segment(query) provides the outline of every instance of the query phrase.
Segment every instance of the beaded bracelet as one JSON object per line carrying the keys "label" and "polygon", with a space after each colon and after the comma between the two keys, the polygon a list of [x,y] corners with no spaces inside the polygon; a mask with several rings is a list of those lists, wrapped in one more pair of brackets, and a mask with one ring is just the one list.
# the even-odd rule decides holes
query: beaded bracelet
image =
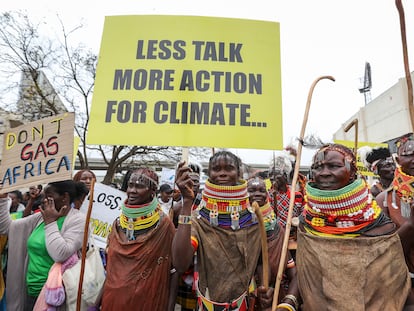
{"label": "beaded bracelet", "polygon": [[179,215],[178,220],[178,224],[191,225],[192,221],[191,220],[191,216],[187,215]]}
{"label": "beaded bracelet", "polygon": [[298,309],[299,305],[299,303],[297,297],[291,294],[286,295],[283,299],[284,301],[284,299],[288,299],[293,302],[293,303],[295,307],[295,309]]}
{"label": "beaded bracelet", "polygon": [[281,303],[277,305],[277,308],[280,308],[285,309],[289,311],[296,311],[295,307],[287,303]]}

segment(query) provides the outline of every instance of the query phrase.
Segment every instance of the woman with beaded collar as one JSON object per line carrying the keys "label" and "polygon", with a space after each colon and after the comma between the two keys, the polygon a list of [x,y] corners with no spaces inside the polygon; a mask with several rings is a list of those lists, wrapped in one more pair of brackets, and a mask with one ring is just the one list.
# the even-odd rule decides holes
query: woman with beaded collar
{"label": "woman with beaded collar", "polygon": [[[376,198],[377,202],[383,210],[385,214],[389,216],[398,228],[398,233],[402,242],[408,268],[410,272],[412,286],[414,287],[414,225],[414,213],[412,210],[414,202],[414,140],[409,136],[405,136],[398,141],[397,158],[396,156],[397,167],[394,174],[394,178],[389,188],[379,194]],[[412,287],[410,295],[410,305],[412,305],[414,311],[414,290]]]}
{"label": "woman with beaded collar", "polygon": [[127,186],[127,199],[121,207],[121,216],[115,220],[107,242],[107,274],[103,294],[101,310],[150,310],[161,311],[170,310],[176,299],[170,295],[170,287],[171,273],[175,273],[171,263],[171,245],[175,230],[174,226],[168,216],[163,213],[156,197],[156,191],[158,187],[158,176],[154,171],[147,168],[139,168],[131,172]]}
{"label": "woman with beaded collar", "polygon": [[[264,180],[259,177],[253,177],[248,180],[248,191],[250,203],[257,202],[261,210],[267,238],[270,272],[269,278],[271,286],[274,287],[279,267],[283,244],[283,240],[285,233],[284,227],[278,223],[276,215],[271,205],[268,191]],[[279,299],[278,303],[286,307],[293,307],[297,310],[299,306],[299,292],[298,288],[295,261],[289,252],[284,263],[285,267],[279,294]],[[261,310],[259,305],[256,310]]]}
{"label": "woman with beaded collar", "polygon": [[[261,247],[259,227],[249,203],[247,191],[247,182],[240,179],[241,161],[236,155],[227,151],[221,151],[216,153],[210,158],[208,172],[209,178],[202,193],[201,203],[191,217],[191,209],[194,197],[191,189],[192,181],[189,175],[192,171],[181,162],[177,171],[176,183],[180,190],[183,197],[183,205],[180,212],[177,231],[173,243],[173,262],[178,272],[185,272],[195,257],[195,282],[198,299],[198,310],[247,310],[249,306],[249,294],[252,288],[252,281],[260,263],[260,253]],[[266,303],[266,307],[271,306],[272,289],[259,288],[259,303]]]}
{"label": "woman with beaded collar", "polygon": [[321,147],[314,156],[311,171],[313,180],[307,184],[304,211],[300,218],[300,224],[298,232],[297,265],[299,286],[304,305],[304,310],[339,310],[343,311],[368,310],[403,310],[410,288],[409,278],[399,237],[395,231],[395,226],[371,197],[369,193],[369,187],[365,180],[357,178],[354,152],[344,146],[337,144],[328,144]]}

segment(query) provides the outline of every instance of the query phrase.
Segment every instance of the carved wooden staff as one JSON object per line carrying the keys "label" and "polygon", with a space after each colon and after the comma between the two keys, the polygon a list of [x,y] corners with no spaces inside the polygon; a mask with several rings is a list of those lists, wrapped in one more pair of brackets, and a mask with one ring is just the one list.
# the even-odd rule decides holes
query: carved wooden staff
{"label": "carved wooden staff", "polygon": [[355,127],[354,144],[354,155],[357,160],[358,141],[358,119],[356,118],[345,128],[344,129],[345,132],[348,132],[354,125]]}
{"label": "carved wooden staff", "polygon": [[252,206],[257,217],[259,225],[261,238],[262,258],[262,270],[263,268],[262,284],[267,290],[269,286],[269,262],[268,251],[267,238],[263,217],[259,204],[256,201],[252,203]]}
{"label": "carved wooden staff", "polygon": [[304,117],[300,134],[299,141],[300,142],[298,146],[295,166],[290,195],[290,199],[287,219],[286,224],[285,233],[283,242],[282,253],[280,259],[274,292],[273,300],[272,305],[272,310],[275,311],[277,307],[278,297],[283,273],[285,266],[286,257],[288,249],[288,242],[290,233],[292,216],[295,196],[295,186],[297,182],[300,168],[300,162],[302,149],[302,145],[304,138],[305,131],[309,113],[311,100],[314,88],[319,81],[323,79],[328,79],[332,81],[336,80],[331,76],[321,76],[314,81],[310,89],[307,100]]}
{"label": "carved wooden staff", "polygon": [[92,181],[89,196],[89,203],[87,212],[85,225],[84,232],[82,248],[81,261],[80,278],[79,278],[77,298],[76,307],[76,311],[80,311],[81,309],[81,303],[83,283],[84,276],[85,264],[87,248],[89,233],[89,226],[92,209],[93,204],[95,179],[92,179]]}
{"label": "carved wooden staff", "polygon": [[[259,204],[255,200],[251,205],[253,209],[258,220],[260,233],[261,242],[262,256],[262,287],[263,285],[267,290],[269,286],[269,261],[268,254],[267,237],[263,217]],[[250,296],[249,299],[249,306],[248,311],[254,311],[256,303],[255,302],[257,298]]]}
{"label": "carved wooden staff", "polygon": [[395,3],[399,14],[400,20],[401,37],[402,41],[403,53],[404,65],[408,94],[408,106],[410,117],[412,128],[413,133],[414,131],[414,117],[413,94],[413,89],[410,71],[409,66],[408,54],[407,45],[406,35],[405,18],[403,5],[401,0],[396,0]]}

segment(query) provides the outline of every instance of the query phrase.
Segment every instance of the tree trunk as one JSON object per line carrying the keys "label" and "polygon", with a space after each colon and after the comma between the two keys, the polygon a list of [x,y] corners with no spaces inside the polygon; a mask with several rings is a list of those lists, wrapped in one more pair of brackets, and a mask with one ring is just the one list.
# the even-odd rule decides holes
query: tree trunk
{"label": "tree trunk", "polygon": [[107,185],[111,184],[114,178],[116,171],[116,167],[114,166],[109,166],[107,170],[103,180],[102,183],[106,185]]}

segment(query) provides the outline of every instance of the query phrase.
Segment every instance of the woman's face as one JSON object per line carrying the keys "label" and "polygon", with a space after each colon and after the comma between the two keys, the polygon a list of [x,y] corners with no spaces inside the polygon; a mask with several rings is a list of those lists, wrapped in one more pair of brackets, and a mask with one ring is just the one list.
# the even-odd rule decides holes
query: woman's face
{"label": "woman's face", "polygon": [[267,197],[267,193],[266,186],[263,180],[259,180],[253,179],[248,182],[248,188],[247,188],[249,195],[249,200],[251,204],[256,201],[259,205],[259,206],[263,206],[266,202]]}
{"label": "woman's face", "polygon": [[312,171],[316,187],[317,188],[323,190],[336,190],[342,188],[350,183],[351,179],[351,173],[349,168],[345,166],[345,158],[343,154],[337,151],[333,150],[326,150],[324,154],[323,160],[315,162],[312,166]]}
{"label": "woman's face", "polygon": [[168,192],[162,192],[160,193],[160,197],[163,202],[167,202],[172,198],[173,194],[173,190],[172,190]]}
{"label": "woman's face", "polygon": [[392,180],[394,176],[395,169],[396,167],[394,161],[393,162],[392,158],[387,158],[387,159],[377,164],[377,168],[378,174],[380,177],[388,180]]}
{"label": "woman's face", "polygon": [[228,186],[232,186],[237,184],[239,178],[238,173],[238,169],[235,162],[232,158],[226,157],[217,157],[211,164],[209,171],[209,179],[211,183],[219,185]]}
{"label": "woman's face", "polygon": [[55,208],[58,212],[64,205],[69,205],[70,203],[69,196],[66,192],[65,195],[61,195],[55,191],[54,187],[49,185],[45,187],[44,191],[44,195],[45,199],[52,198],[54,202],[55,206]]}
{"label": "woman's face", "polygon": [[401,166],[401,170],[406,174],[412,176],[414,176],[414,154],[409,154],[411,155],[399,155],[397,160],[398,160],[399,165]]}
{"label": "woman's face", "polygon": [[402,144],[398,149],[398,156],[397,161],[398,163],[401,167],[402,172],[411,176],[414,176],[414,142],[413,140],[409,140]]}
{"label": "woman's face", "polygon": [[279,170],[274,172],[274,176],[273,180],[274,180],[273,184],[273,188],[281,192],[286,191],[288,183],[287,177],[286,173],[284,173]]}
{"label": "woman's face", "polygon": [[142,175],[138,173],[132,173],[128,183],[128,187],[126,192],[127,194],[127,203],[130,205],[139,205],[151,202],[154,197],[154,192],[151,188],[149,181]]}
{"label": "woman's face", "polygon": [[87,171],[84,171],[81,176],[79,181],[84,183],[88,189],[89,191],[91,186],[92,181],[94,178],[91,172]]}

